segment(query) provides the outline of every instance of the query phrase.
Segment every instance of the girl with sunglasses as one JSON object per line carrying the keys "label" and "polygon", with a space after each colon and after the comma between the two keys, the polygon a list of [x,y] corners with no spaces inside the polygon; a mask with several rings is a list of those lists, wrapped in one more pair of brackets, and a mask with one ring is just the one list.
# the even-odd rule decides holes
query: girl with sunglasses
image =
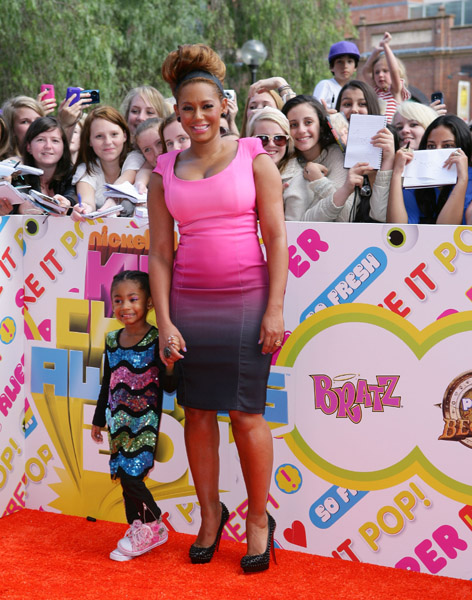
{"label": "girl with sunglasses", "polygon": [[255,137],[260,139],[264,148],[278,168],[284,183],[290,179],[294,174],[293,169],[287,169],[288,162],[294,155],[293,141],[290,134],[289,122],[285,115],[279,110],[269,107],[265,107],[255,113],[248,125],[248,137]]}

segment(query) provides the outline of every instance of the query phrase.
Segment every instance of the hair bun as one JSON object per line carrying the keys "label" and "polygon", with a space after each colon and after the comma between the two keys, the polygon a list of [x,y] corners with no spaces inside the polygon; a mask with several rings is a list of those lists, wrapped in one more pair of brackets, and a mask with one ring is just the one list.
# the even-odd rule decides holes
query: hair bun
{"label": "hair bun", "polygon": [[180,46],[166,57],[162,66],[162,75],[164,79],[170,86],[173,94],[174,93],[178,82],[186,75],[191,72],[200,70],[209,72],[223,83],[226,71],[225,65],[217,53],[207,45],[201,44],[186,44]]}

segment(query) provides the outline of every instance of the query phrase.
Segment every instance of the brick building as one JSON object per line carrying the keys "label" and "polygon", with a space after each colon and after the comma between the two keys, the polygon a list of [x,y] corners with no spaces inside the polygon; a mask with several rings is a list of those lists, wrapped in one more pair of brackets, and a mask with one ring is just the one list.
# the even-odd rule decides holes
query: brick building
{"label": "brick building", "polygon": [[[443,3],[421,0],[415,2],[382,0],[352,0],[350,3],[351,17],[358,30],[358,40],[355,39],[364,60],[373,48],[380,40],[386,30],[392,34],[391,48],[404,63],[408,74],[409,85],[424,93],[428,99],[433,91],[442,91],[450,112],[457,112],[458,87],[459,81],[471,82],[472,74],[472,0],[459,0]],[[471,110],[471,99],[469,95],[468,103]],[[472,109],[469,117],[472,118]]]}

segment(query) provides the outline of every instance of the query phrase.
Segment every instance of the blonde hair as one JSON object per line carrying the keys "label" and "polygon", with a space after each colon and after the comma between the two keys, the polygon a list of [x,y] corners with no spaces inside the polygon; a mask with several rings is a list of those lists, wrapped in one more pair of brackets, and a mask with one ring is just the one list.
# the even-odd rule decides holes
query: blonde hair
{"label": "blonde hair", "polygon": [[277,124],[288,137],[285,154],[277,166],[281,173],[290,159],[294,154],[294,147],[292,138],[290,134],[290,127],[288,119],[280,110],[267,106],[254,113],[247,126],[247,137],[253,137],[256,124],[261,121],[271,121]]}
{"label": "blonde hair", "polygon": [[14,130],[14,122],[16,111],[21,108],[27,108],[36,112],[40,117],[45,116],[45,112],[41,104],[33,98],[26,96],[20,95],[6,100],[2,107],[2,116],[9,132],[10,138],[9,155],[20,156],[20,144]]}
{"label": "blonde hair", "polygon": [[[405,65],[402,60],[395,56],[395,59],[397,63],[400,78],[404,81],[404,86],[407,87],[408,85],[408,79]],[[372,66],[372,71],[371,75],[374,80],[374,70],[375,66],[380,60],[384,60],[388,67],[388,64],[384,52],[378,58],[373,61]]]}
{"label": "blonde hair", "polygon": [[[240,137],[247,137],[248,117],[247,115],[248,107],[252,97],[248,96],[244,108],[242,124]],[[280,112],[284,104],[280,96],[276,91],[272,90],[266,90],[273,99],[277,109],[278,109]]]}
{"label": "blonde hair", "polygon": [[429,125],[430,123],[438,117],[438,113],[431,107],[414,101],[405,101],[398,106],[391,123],[394,125],[396,115],[398,114],[408,120],[416,120],[425,130]]}
{"label": "blonde hair", "polygon": [[162,95],[158,90],[151,86],[143,85],[132,89],[128,92],[123,101],[120,110],[128,123],[129,114],[132,102],[135,97],[139,95],[151,106],[153,107],[160,118],[164,118],[169,115],[170,109],[168,105],[165,101]]}

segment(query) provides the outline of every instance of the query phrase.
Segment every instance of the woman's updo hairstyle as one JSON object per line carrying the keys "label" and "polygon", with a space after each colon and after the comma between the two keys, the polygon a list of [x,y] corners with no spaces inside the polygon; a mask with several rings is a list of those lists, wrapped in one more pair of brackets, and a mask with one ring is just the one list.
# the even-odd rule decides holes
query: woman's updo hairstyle
{"label": "woman's updo hairstyle", "polygon": [[[226,66],[216,52],[209,47],[203,44],[188,44],[181,45],[167,56],[162,66],[162,75],[164,79],[169,85],[173,94],[176,99],[180,87],[179,82],[188,74],[195,71],[202,71],[210,73],[220,82],[222,87],[226,71]],[[211,79],[204,77],[196,77],[182,83],[182,85],[192,82],[199,82],[212,83]],[[223,97],[222,91],[215,82],[213,82],[221,97]]]}

